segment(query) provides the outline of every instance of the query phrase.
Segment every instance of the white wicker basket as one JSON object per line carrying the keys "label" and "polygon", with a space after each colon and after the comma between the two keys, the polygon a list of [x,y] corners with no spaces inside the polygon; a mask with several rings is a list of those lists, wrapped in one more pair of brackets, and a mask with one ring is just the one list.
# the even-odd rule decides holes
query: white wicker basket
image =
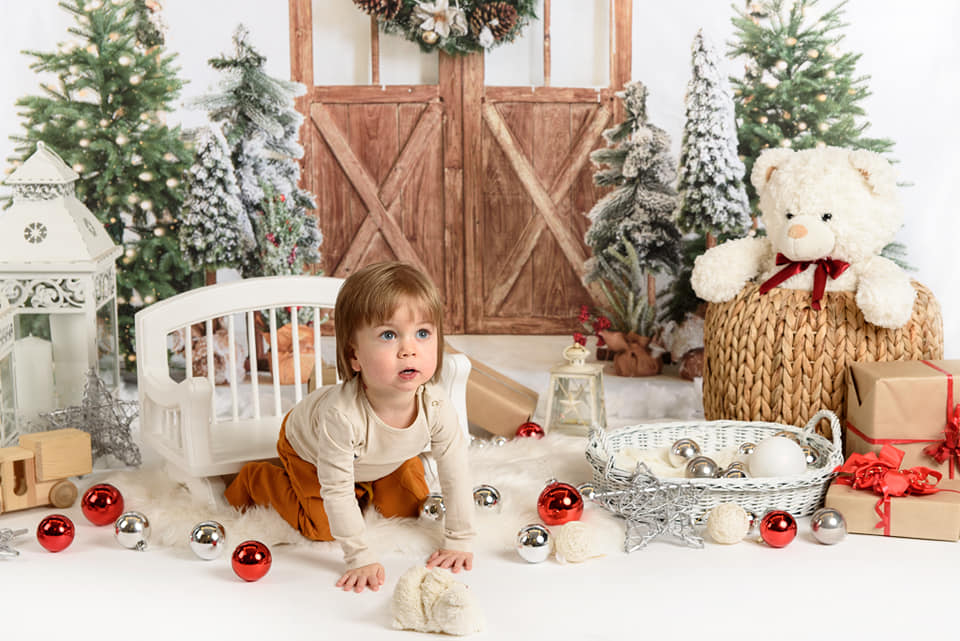
{"label": "white wicker basket", "polygon": [[[735,503],[759,516],[771,509],[785,510],[796,516],[810,515],[821,506],[830,481],[835,475],[834,470],[843,463],[840,425],[835,413],[825,410],[817,413],[803,429],[778,423],[736,421],[682,422],[640,425],[622,428],[611,433],[599,428],[592,430],[586,452],[586,458],[593,468],[594,487],[599,492],[628,490],[635,471],[615,467],[615,456],[618,451],[628,448],[649,449],[668,447],[680,438],[691,438],[698,443],[705,454],[736,447],[745,442],[756,443],[780,431],[796,432],[802,440],[819,451],[820,457],[816,467],[811,467],[803,474],[787,477],[730,479],[700,479],[670,478],[665,480],[682,484],[702,485],[706,487],[694,517],[699,518],[720,503]],[[833,438],[832,442],[813,431],[823,418],[829,419]]]}

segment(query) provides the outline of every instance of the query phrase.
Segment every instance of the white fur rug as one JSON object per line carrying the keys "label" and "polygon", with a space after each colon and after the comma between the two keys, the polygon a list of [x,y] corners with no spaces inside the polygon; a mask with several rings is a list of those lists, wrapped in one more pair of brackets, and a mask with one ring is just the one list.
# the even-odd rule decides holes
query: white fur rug
{"label": "white fur rug", "polygon": [[[592,471],[584,456],[585,438],[551,434],[541,440],[516,439],[499,446],[471,447],[469,455],[473,485],[488,484],[500,490],[502,509],[498,512],[476,507],[475,524],[478,533],[474,548],[476,555],[513,553],[517,532],[526,524],[540,522],[536,509],[537,497],[551,477],[575,485],[592,480]],[[257,539],[270,546],[285,544],[313,546],[318,552],[341,558],[338,544],[308,541],[270,509],[258,507],[239,514],[222,499],[214,506],[195,500],[186,489],[166,476],[159,466],[115,473],[102,480],[119,488],[125,499],[125,509],[141,511],[151,522],[150,545],[187,547],[191,529],[202,520],[215,520],[222,524],[227,532],[228,548],[246,539]],[[424,559],[442,543],[442,524],[428,519],[385,519],[369,507],[365,515],[370,546],[381,554],[394,552]],[[623,551],[624,523],[597,505],[588,502],[581,520],[586,525],[590,548],[600,555]],[[436,480],[428,478],[432,489],[439,491]]]}

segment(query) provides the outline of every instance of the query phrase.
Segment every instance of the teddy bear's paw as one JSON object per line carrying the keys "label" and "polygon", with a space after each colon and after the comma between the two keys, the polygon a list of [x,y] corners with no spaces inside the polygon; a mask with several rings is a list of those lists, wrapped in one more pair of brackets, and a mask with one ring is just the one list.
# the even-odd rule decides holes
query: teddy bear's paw
{"label": "teddy bear's paw", "polygon": [[905,326],[911,317],[916,296],[915,291],[908,281],[899,279],[892,279],[885,282],[867,281],[861,281],[856,294],[856,302],[866,321],[876,326],[891,329],[895,329]]}
{"label": "teddy bear's paw", "polygon": [[747,279],[733,279],[722,271],[719,267],[708,264],[702,264],[700,260],[704,256],[699,256],[696,261],[691,277],[691,286],[699,298],[712,303],[720,303],[729,301],[736,297],[746,284]]}

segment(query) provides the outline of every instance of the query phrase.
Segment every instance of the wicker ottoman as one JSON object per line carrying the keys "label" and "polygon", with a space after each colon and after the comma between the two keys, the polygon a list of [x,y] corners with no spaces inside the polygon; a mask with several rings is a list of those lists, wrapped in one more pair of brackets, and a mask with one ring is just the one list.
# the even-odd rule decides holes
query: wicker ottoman
{"label": "wicker ottoman", "polygon": [[866,323],[854,300],[854,292],[825,292],[820,312],[811,309],[811,292],[777,288],[764,295],[759,294],[759,284],[750,284],[734,299],[725,303],[708,305],[705,322],[705,354],[703,400],[706,419],[774,422],[801,426],[822,408],[833,411],[843,425],[845,417],[845,372],[848,363],[855,361],[876,361],[941,359],[943,355],[943,331],[940,307],[930,290],[914,280],[917,296],[912,317],[906,326],[895,330],[885,329]]}

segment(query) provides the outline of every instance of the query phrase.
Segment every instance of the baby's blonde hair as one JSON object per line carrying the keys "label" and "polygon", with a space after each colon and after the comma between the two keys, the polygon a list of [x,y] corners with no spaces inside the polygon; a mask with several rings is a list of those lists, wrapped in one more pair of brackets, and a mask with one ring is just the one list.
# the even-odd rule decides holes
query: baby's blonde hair
{"label": "baby's blonde hair", "polygon": [[349,276],[339,291],[335,305],[334,316],[337,350],[337,367],[340,378],[347,382],[357,375],[350,364],[355,342],[355,332],[361,327],[380,324],[392,316],[401,302],[410,301],[421,309],[435,326],[437,339],[437,366],[432,381],[439,382],[442,366],[444,345],[443,334],[443,307],[439,292],[433,282],[423,272],[408,264],[394,261],[377,263],[366,266]]}

